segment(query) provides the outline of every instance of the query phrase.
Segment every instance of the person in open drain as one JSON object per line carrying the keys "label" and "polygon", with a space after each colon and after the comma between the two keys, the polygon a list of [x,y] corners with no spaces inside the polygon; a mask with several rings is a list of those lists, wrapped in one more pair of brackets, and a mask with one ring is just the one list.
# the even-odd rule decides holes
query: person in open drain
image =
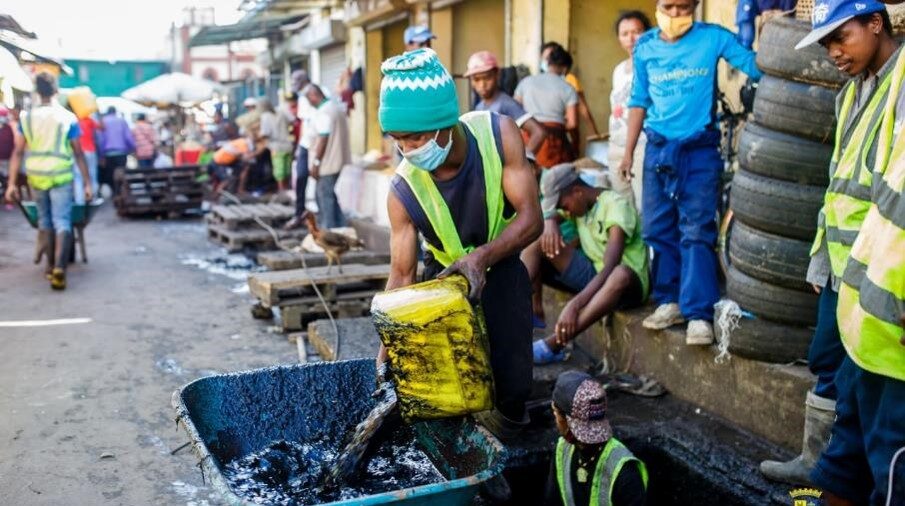
{"label": "person in open drain", "polygon": [[543,504],[568,506],[606,504],[613,506],[642,506],[646,503],[648,475],[645,464],[612,435],[612,429],[607,416],[607,396],[604,387],[590,375],[577,371],[568,371],[559,375],[554,388],[552,405],[556,426],[560,434],[551,463]]}
{"label": "person in open drain", "polygon": [[[541,234],[541,218],[536,178],[526,158],[521,132],[510,118],[486,111],[468,113],[460,117],[454,82],[431,48],[421,48],[389,59],[382,64],[379,118],[383,131],[394,140],[403,158],[395,173],[387,203],[391,229],[391,267],[387,287],[388,291],[415,283],[419,256],[418,235],[424,236],[424,280],[460,273],[467,278],[470,288],[469,298],[484,308],[495,390],[495,409],[480,416],[480,421],[503,440],[513,436],[529,422],[525,405],[532,388],[532,356],[531,289],[527,271],[517,255]],[[386,351],[382,346],[377,359],[378,365],[386,361]]]}

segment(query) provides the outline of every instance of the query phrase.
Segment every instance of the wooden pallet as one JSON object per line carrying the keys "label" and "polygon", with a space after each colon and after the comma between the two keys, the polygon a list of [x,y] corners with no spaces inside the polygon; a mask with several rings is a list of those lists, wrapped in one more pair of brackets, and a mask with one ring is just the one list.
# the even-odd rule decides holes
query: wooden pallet
{"label": "wooden pallet", "polygon": [[[252,248],[263,248],[275,246],[273,236],[266,230],[257,225],[251,226],[247,229],[231,230],[222,226],[208,223],[208,238],[224,246],[228,251],[233,252],[240,251],[247,247]],[[280,240],[293,239],[300,241],[307,235],[307,231],[303,229],[298,229],[286,231],[278,229],[276,231]]]}
{"label": "wooden pallet", "polygon": [[305,299],[316,296],[311,286],[312,282],[317,285],[323,296],[329,300],[335,300],[339,293],[382,290],[389,276],[390,270],[389,264],[369,265],[351,264],[343,266],[342,274],[335,265],[331,270],[325,267],[318,267],[305,270],[301,269],[256,273],[249,275],[248,282],[251,293],[261,301],[262,305],[269,307],[277,306],[292,300]]}
{"label": "wooden pallet", "polygon": [[317,352],[322,360],[331,361],[376,357],[380,344],[379,336],[369,316],[357,318],[349,318],[335,319],[336,329],[340,332],[338,341],[333,325],[329,319],[316,320],[308,324],[307,340]]}
{"label": "wooden pallet", "polygon": [[[302,268],[302,255],[284,251],[268,251],[257,254],[257,262],[272,271],[277,271]],[[342,256],[342,262],[350,264],[376,265],[389,263],[390,257],[388,253],[379,253],[367,250],[359,250],[357,251],[350,251]],[[321,267],[327,265],[326,257],[321,253],[304,253],[305,265],[310,268],[315,267]]]}
{"label": "wooden pallet", "polygon": [[151,214],[177,214],[187,210],[200,208],[204,196],[205,188],[197,179],[203,169],[199,166],[182,166],[162,169],[117,169],[114,176],[114,183],[118,191],[113,201],[120,216]]}
{"label": "wooden pallet", "polygon": [[256,218],[275,228],[279,228],[295,215],[294,207],[278,204],[265,204],[224,205],[214,205],[207,217],[208,223],[230,230],[236,230],[253,226],[258,226]]}
{"label": "wooden pallet", "polygon": [[[303,330],[312,322],[320,319],[329,318],[323,305],[317,297],[304,301],[298,300],[279,305],[281,326],[284,332],[289,332]],[[371,292],[363,297],[361,293],[341,295],[335,299],[326,299],[328,308],[335,319],[353,318],[368,315],[370,310],[371,301],[375,292]]]}

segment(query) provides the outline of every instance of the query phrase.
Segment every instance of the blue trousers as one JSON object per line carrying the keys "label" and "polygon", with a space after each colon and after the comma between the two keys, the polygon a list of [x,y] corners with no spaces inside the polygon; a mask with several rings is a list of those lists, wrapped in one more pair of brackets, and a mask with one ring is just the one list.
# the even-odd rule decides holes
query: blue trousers
{"label": "blue trousers", "polygon": [[718,133],[683,145],[667,141],[654,132],[648,131],[648,142],[645,154],[642,199],[643,239],[654,251],[652,266],[652,298],[657,304],[678,303],[685,318],[713,321],[714,305],[719,299],[716,252],[717,230],[716,217],[723,164],[717,147],[719,139]]}
{"label": "blue trousers", "polygon": [[[839,369],[835,382],[838,393],[835,419],[829,445],[818,461],[811,475],[812,480],[816,486],[835,495],[859,504],[885,505],[891,462],[896,453],[905,446],[905,382],[864,370],[846,356]],[[905,498],[893,497],[892,504],[903,504]]]}
{"label": "blue trousers", "polygon": [[71,214],[73,203],[73,184],[64,184],[45,190],[34,190],[34,194],[38,211],[38,217],[39,229],[46,230],[52,230],[56,233],[65,232],[71,232],[72,228],[71,221]]}
{"label": "blue trousers", "polygon": [[331,175],[320,176],[316,183],[316,200],[319,212],[319,221],[322,227],[327,228],[334,228],[343,226],[346,224],[344,216],[339,206],[337,197],[335,193],[335,186],[339,176],[339,173]]}
{"label": "blue trousers", "polygon": [[818,396],[829,399],[836,400],[837,396],[837,389],[835,385],[835,377],[843,360],[846,356],[846,352],[841,340],[836,315],[838,293],[834,291],[829,285],[823,289],[819,298],[817,323],[809,350],[808,357],[808,364],[810,371],[818,377],[814,392]]}

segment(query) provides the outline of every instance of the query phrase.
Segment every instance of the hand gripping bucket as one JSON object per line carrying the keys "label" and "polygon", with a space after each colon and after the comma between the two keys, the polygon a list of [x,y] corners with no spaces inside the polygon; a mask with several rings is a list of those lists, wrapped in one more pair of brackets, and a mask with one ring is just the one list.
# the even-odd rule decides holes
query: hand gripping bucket
{"label": "hand gripping bucket", "polygon": [[493,383],[488,341],[482,312],[475,310],[467,300],[468,283],[462,276],[453,276],[442,280],[434,280],[379,294],[374,297],[371,309],[375,325],[390,359],[390,370],[395,383],[402,417],[407,421],[447,418],[491,409],[493,404]]}

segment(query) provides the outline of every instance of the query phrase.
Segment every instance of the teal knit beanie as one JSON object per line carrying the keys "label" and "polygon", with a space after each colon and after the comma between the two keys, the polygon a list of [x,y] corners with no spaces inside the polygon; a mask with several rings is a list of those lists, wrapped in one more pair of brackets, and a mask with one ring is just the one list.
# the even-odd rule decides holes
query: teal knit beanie
{"label": "teal knit beanie", "polygon": [[454,83],[450,74],[440,62],[435,52],[429,48],[421,48],[387,59],[380,68],[384,76],[381,83],[379,114],[379,121],[384,132],[422,132],[447,128],[457,124],[459,116],[458,100]]}

